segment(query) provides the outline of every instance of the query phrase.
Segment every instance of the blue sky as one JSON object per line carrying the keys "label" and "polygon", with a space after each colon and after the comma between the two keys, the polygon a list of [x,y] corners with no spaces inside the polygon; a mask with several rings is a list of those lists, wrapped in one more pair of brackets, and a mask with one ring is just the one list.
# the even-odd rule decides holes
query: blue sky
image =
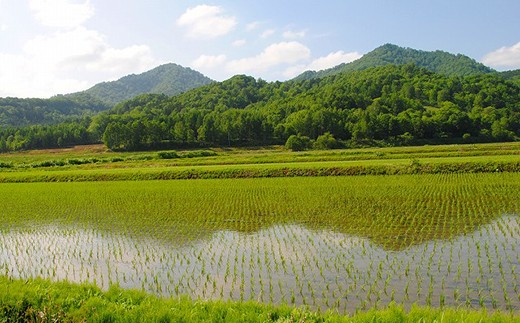
{"label": "blue sky", "polygon": [[127,74],[143,72],[161,64],[172,62],[195,69],[216,80],[224,80],[236,74],[247,74],[270,81],[289,79],[308,69],[319,70],[354,60],[381,45],[387,43],[424,50],[442,50],[454,53],[462,53],[499,70],[520,69],[520,0],[437,0],[293,1],[259,1],[113,0],[0,0],[0,96],[43,97],[83,90],[99,82],[117,79]]}

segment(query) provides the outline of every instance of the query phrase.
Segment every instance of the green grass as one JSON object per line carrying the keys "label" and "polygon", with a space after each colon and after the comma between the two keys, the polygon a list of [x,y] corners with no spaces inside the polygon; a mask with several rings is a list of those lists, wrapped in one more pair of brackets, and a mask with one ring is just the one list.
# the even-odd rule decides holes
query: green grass
{"label": "green grass", "polygon": [[200,165],[180,166],[134,165],[126,167],[110,168],[93,168],[89,169],[56,167],[44,169],[40,168],[30,169],[8,169],[0,173],[0,182],[52,182],[75,181],[149,180],[208,178],[244,178],[267,177],[320,176],[365,175],[383,175],[425,173],[482,172],[520,172],[520,157],[516,155],[497,155],[493,156],[449,157],[401,159],[385,159],[346,161],[318,161],[250,164]]}
{"label": "green grass", "polygon": [[341,315],[331,312],[319,313],[310,311],[304,308],[297,309],[287,306],[263,305],[251,302],[194,301],[186,298],[162,299],[139,291],[125,290],[112,286],[107,292],[91,285],[76,285],[64,282],[54,283],[44,280],[13,280],[0,277],[0,321],[5,322],[173,322],[518,322],[520,316],[517,314],[468,310],[464,309],[438,309],[415,307],[408,311],[398,306],[392,305],[387,308],[349,315]]}

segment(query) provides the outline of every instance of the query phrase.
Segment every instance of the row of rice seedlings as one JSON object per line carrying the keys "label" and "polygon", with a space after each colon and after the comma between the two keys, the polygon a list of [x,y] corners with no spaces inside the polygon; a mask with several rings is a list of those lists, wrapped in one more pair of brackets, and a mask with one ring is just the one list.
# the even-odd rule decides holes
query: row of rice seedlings
{"label": "row of rice seedlings", "polygon": [[[518,183],[499,174],[480,175],[391,176],[382,178],[271,179],[220,181],[122,183],[108,183],[106,188],[95,188],[87,183],[30,187],[41,190],[27,194],[28,205],[34,205],[32,222],[20,213],[28,211],[7,202],[8,214],[4,221],[10,229],[3,231],[0,252],[0,268],[3,274],[16,277],[43,277],[95,282],[103,287],[115,282],[126,287],[136,287],[162,295],[189,295],[195,298],[212,298],[306,305],[315,308],[330,308],[342,311],[353,311],[385,306],[391,301],[406,305],[413,303],[435,306],[457,305],[515,310],[519,308],[517,271],[519,226],[518,213],[492,219],[495,214],[518,211]],[[27,186],[14,186],[14,192],[21,193]],[[37,208],[29,199],[45,205]]]}

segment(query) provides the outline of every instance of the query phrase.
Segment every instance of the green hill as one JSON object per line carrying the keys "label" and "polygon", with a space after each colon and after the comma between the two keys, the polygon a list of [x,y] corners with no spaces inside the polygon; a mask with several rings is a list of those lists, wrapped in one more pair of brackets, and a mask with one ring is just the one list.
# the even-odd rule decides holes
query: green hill
{"label": "green hill", "polygon": [[191,145],[195,146],[284,144],[291,135],[304,136],[318,141],[319,137],[328,133],[349,145],[362,142],[373,144],[378,142],[393,145],[431,143],[476,142],[517,140],[520,136],[520,88],[496,73],[454,77],[432,72],[412,64],[398,65],[389,65],[298,82],[277,82],[269,83],[246,76],[239,75],[225,81],[208,85],[171,98],[155,95],[140,96],[119,105],[107,113],[93,118],[99,135],[110,148],[131,150],[146,148],[171,147]]}
{"label": "green hill", "polygon": [[9,98],[0,98],[0,129],[7,127],[23,127],[31,125],[47,125],[59,123],[71,119],[75,119],[87,116],[91,116],[101,111],[108,110],[110,106],[86,94],[79,94],[73,97],[57,96],[47,99],[29,98],[25,99],[8,97]]}
{"label": "green hill", "polygon": [[354,62],[339,65],[332,68],[320,71],[306,71],[293,80],[303,80],[315,78],[319,78],[345,72],[349,72],[362,70],[373,67],[388,65],[400,65],[412,63],[418,66],[423,67],[431,71],[449,76],[463,76],[480,74],[493,73],[494,70],[464,55],[460,54],[456,55],[439,50],[435,51],[424,51],[401,47],[391,44],[386,44],[373,50]]}
{"label": "green hill", "polygon": [[512,70],[508,71],[500,72],[500,74],[503,78],[512,82],[520,86],[520,69],[516,69],[518,70]]}
{"label": "green hill", "polygon": [[[44,147],[50,143],[69,145],[103,141],[110,149],[118,150],[161,149],[187,147],[285,144],[292,135],[303,140],[337,144],[352,147],[359,145],[398,145],[501,141],[520,140],[520,87],[506,80],[498,73],[483,74],[460,77],[451,77],[410,64],[383,66],[304,81],[267,82],[243,75],[237,75],[223,82],[215,82],[172,97],[161,94],[143,94],[122,103],[83,122],[46,128],[19,129],[0,131],[0,151],[7,151]],[[46,137],[45,142],[39,141],[39,137]]]}
{"label": "green hill", "polygon": [[128,75],[116,81],[100,83],[85,91],[64,95],[55,96],[49,99],[29,98],[25,99],[19,98],[0,98],[0,128],[13,127],[22,127],[34,125],[49,125],[93,115],[109,109],[118,103],[142,94],[151,93],[163,94],[170,96],[176,95],[197,87],[214,82],[197,71],[174,64],[165,64],[138,75]]}
{"label": "green hill", "polygon": [[126,76],[116,81],[100,83],[85,91],[66,95],[69,97],[75,97],[78,95],[87,94],[109,105],[114,105],[118,103],[132,98],[139,95],[148,93],[159,94],[164,94],[170,96],[176,95],[197,87],[214,82],[202,74],[189,68],[186,68],[176,64],[171,63],[159,66],[149,71],[136,75],[134,74]]}

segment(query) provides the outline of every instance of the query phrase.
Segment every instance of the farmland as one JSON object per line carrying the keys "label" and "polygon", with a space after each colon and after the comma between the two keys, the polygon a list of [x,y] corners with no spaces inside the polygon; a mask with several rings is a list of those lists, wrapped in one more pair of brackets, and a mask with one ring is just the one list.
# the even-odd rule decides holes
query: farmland
{"label": "farmland", "polygon": [[107,152],[97,146],[0,155],[0,197],[2,201],[2,217],[0,225],[0,275],[10,279],[43,279],[93,284],[105,290],[115,285],[123,289],[138,289],[162,298],[186,297],[191,300],[256,302],[269,305],[303,306],[312,311],[333,311],[340,314],[361,313],[398,304],[407,311],[416,305],[434,308],[450,308],[517,313],[520,308],[520,216],[519,143],[316,151],[293,153],[273,146],[257,150],[235,149],[216,149],[205,151],[121,153]]}
{"label": "farmland", "polygon": [[274,304],[305,305],[316,310],[332,309],[343,313],[384,307],[393,302],[407,306],[413,303],[428,306],[459,306],[514,311],[520,308],[518,269],[520,241],[520,175],[516,173],[488,174],[440,174],[387,176],[270,178],[120,182],[48,183],[0,184],[3,213],[0,258],[0,272],[8,277],[19,278],[39,277],[80,282],[88,281],[105,288],[116,283],[125,288],[137,288],[162,296],[187,295],[194,299],[252,300]]}

